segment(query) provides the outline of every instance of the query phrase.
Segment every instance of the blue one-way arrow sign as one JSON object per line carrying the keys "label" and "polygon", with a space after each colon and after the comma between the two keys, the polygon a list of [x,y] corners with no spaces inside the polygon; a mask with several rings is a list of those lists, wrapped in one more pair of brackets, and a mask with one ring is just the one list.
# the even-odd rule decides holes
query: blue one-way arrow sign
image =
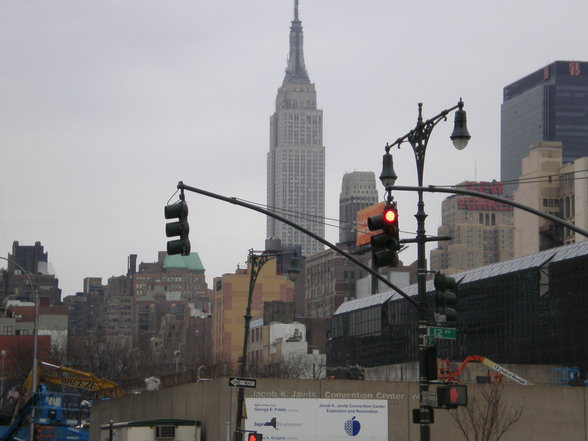
{"label": "blue one-way arrow sign", "polygon": [[256,386],[256,379],[242,378],[234,377],[230,377],[229,380],[229,386],[238,387],[255,388]]}

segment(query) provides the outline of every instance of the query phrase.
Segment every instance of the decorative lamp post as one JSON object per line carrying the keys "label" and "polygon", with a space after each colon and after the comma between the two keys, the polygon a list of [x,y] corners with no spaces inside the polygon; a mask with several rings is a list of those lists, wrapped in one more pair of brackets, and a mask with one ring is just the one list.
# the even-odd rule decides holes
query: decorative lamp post
{"label": "decorative lamp post", "polygon": [[30,420],[30,441],[34,441],[34,433],[36,413],[36,396],[38,384],[38,332],[39,310],[39,294],[35,289],[31,279],[27,271],[18,263],[8,258],[0,257],[0,258],[17,267],[23,272],[27,279],[33,295],[35,305],[34,310],[33,337],[33,355],[32,378],[31,390],[33,403]]}
{"label": "decorative lamp post", "polygon": [[5,361],[6,353],[5,349],[0,351],[1,363],[1,368],[0,389],[0,409],[4,408],[3,407],[4,401],[3,403],[4,393],[5,371]]}
{"label": "decorative lamp post", "polygon": [[[463,109],[464,104],[461,98],[456,105],[443,111],[432,118],[424,121],[422,117],[422,103],[418,103],[418,117],[416,127],[406,134],[391,144],[386,144],[383,162],[383,168],[380,179],[387,192],[387,201],[392,201],[391,193],[397,177],[394,171],[392,157],[390,153],[391,146],[399,146],[407,141],[411,146],[415,156],[417,171],[418,186],[422,188],[423,184],[425,157],[428,142],[432,131],[439,122],[446,120],[449,113],[455,111],[454,129],[450,137],[458,151],[464,149],[471,137],[467,129],[467,122],[466,113]],[[426,284],[427,270],[426,266],[425,247],[427,240],[425,226],[425,220],[427,216],[424,209],[423,190],[419,188],[418,193],[417,212],[414,216],[417,220],[417,229],[416,233],[417,253],[418,324],[419,352],[419,381],[420,405],[418,410],[421,441],[430,441],[431,407],[426,404],[430,374],[428,370],[427,357],[427,347],[424,342],[427,330],[427,317]]]}
{"label": "decorative lamp post", "polygon": [[[297,279],[299,272],[298,260],[294,252],[284,252],[274,251],[256,252],[253,250],[249,250],[248,260],[249,272],[250,276],[248,293],[246,311],[244,318],[244,333],[243,348],[240,365],[240,377],[246,376],[248,344],[250,327],[250,323],[252,318],[251,311],[251,306],[254,289],[257,278],[263,267],[267,262],[280,256],[291,255],[290,266],[287,271],[287,278],[293,282]],[[243,427],[242,428],[244,397],[244,387],[239,387],[238,392],[236,422],[234,436],[234,441],[242,441]]]}

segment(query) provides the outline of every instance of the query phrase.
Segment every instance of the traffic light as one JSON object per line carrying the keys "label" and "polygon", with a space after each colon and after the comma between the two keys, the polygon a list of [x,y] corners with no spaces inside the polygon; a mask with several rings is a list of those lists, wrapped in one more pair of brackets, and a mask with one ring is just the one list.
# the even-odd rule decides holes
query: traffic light
{"label": "traffic light", "polygon": [[174,222],[170,222],[166,224],[166,237],[172,237],[179,236],[179,239],[172,240],[167,242],[167,253],[170,255],[180,254],[189,256],[191,248],[188,235],[189,233],[189,226],[187,218],[188,214],[188,208],[187,204],[183,199],[173,204],[164,206],[164,211],[165,219],[173,219],[177,218],[178,220]]}
{"label": "traffic light", "polygon": [[371,236],[371,245],[373,262],[376,267],[391,266],[398,266],[398,258],[397,254],[400,249],[400,245],[398,221],[398,212],[395,206],[387,206],[382,214],[375,215],[368,218],[368,227],[370,231],[382,230],[382,233]]}
{"label": "traffic light", "polygon": [[249,432],[247,435],[247,441],[262,441],[263,439],[263,434],[255,432]]}
{"label": "traffic light", "polygon": [[462,384],[455,384],[453,385],[445,385],[437,387],[437,399],[439,407],[450,408],[455,408],[458,406],[465,406],[468,404],[467,395],[467,386]]}
{"label": "traffic light", "polygon": [[456,280],[439,272],[436,272],[434,280],[434,286],[436,291],[435,296],[436,309],[435,310],[435,322],[456,322],[457,314],[455,307],[457,299],[456,293],[457,285]]}

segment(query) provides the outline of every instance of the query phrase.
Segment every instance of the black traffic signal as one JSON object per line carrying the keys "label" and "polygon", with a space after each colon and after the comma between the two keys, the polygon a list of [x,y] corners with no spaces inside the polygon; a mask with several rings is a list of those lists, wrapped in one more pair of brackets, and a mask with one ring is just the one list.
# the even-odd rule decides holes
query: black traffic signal
{"label": "black traffic signal", "polygon": [[455,307],[457,299],[456,291],[457,287],[456,280],[439,272],[436,272],[434,280],[434,286],[436,291],[435,296],[436,309],[435,310],[435,322],[454,322],[457,318],[457,313]]}
{"label": "black traffic signal", "polygon": [[465,406],[468,404],[467,395],[467,386],[462,384],[455,384],[453,385],[445,385],[437,387],[437,399],[439,407],[448,408],[454,408],[458,406]]}
{"label": "black traffic signal", "polygon": [[382,233],[371,236],[371,245],[373,262],[376,267],[391,266],[398,266],[398,258],[397,254],[400,249],[400,245],[398,221],[398,212],[395,206],[387,206],[382,214],[375,215],[368,218],[368,227],[370,231],[382,230]]}
{"label": "black traffic signal", "polygon": [[189,238],[189,226],[187,218],[188,214],[188,208],[187,204],[183,199],[173,204],[164,206],[164,211],[165,219],[172,219],[177,218],[178,220],[174,222],[170,222],[166,224],[166,237],[172,237],[179,236],[179,239],[172,240],[167,242],[167,253],[170,255],[180,254],[189,256],[191,248]]}
{"label": "black traffic signal", "polygon": [[263,434],[255,432],[249,432],[247,435],[247,441],[262,441],[263,439]]}

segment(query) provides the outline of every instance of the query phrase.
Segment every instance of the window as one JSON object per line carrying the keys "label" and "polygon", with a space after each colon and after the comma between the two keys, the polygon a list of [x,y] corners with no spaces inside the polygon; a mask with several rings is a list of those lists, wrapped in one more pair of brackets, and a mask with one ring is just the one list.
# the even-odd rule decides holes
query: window
{"label": "window", "polygon": [[167,440],[172,439],[172,441],[175,437],[175,426],[156,426],[155,429],[155,439],[158,440]]}
{"label": "window", "polygon": [[13,327],[9,325],[4,325],[2,328],[2,335],[12,335],[13,331]]}

